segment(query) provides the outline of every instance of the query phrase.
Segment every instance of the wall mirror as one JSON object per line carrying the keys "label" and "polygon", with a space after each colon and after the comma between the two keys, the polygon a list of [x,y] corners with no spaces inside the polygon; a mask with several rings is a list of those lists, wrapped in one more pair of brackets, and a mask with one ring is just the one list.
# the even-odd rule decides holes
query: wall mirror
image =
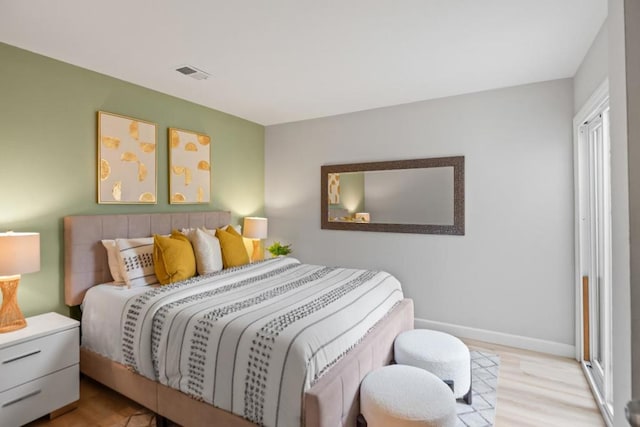
{"label": "wall mirror", "polygon": [[321,166],[321,229],[437,234],[464,235],[465,230],[464,171],[464,156],[332,165]]}

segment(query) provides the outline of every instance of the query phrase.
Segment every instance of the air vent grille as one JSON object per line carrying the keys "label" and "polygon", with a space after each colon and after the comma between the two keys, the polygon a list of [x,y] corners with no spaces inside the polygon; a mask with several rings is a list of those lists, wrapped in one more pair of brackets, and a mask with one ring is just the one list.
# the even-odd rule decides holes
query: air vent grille
{"label": "air vent grille", "polygon": [[175,69],[182,74],[188,76],[197,80],[205,80],[209,78],[210,74],[195,67],[190,65],[184,65]]}

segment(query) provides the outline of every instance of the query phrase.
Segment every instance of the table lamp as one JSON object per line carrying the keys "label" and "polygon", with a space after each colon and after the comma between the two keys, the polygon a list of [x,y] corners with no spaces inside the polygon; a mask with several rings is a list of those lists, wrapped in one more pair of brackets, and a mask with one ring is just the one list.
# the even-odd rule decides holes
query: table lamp
{"label": "table lamp", "polygon": [[0,234],[0,289],[2,293],[2,304],[0,308],[0,334],[23,328],[27,323],[17,303],[17,290],[21,274],[40,271],[40,237],[39,233],[6,232]]}
{"label": "table lamp", "polygon": [[253,240],[253,250],[251,258],[252,262],[261,260],[265,257],[260,248],[261,239],[265,239],[267,237],[268,221],[266,218],[256,217],[247,217],[244,219],[243,236]]}

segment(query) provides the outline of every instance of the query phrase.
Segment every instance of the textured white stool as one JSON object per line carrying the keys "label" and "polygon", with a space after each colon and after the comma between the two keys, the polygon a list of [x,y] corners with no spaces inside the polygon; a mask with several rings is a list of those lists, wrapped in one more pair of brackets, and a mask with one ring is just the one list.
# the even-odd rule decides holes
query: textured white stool
{"label": "textured white stool", "polygon": [[471,378],[470,355],[468,348],[460,339],[446,333],[424,329],[416,329],[400,333],[394,343],[394,358],[396,363],[421,368],[432,373],[449,384],[452,388],[455,399],[463,398],[466,403],[471,404]]}
{"label": "textured white stool", "polygon": [[373,371],[366,375],[361,384],[360,393],[360,405],[367,427],[455,427],[457,419],[455,405],[455,400],[449,387],[440,379],[434,375],[422,369],[404,365],[389,365]]}

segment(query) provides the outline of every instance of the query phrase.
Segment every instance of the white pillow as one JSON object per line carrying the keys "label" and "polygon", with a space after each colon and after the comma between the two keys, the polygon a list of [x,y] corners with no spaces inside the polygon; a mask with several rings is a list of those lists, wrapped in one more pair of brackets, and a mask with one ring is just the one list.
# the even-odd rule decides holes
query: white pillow
{"label": "white pillow", "polygon": [[[242,225],[233,225],[229,224],[218,228],[227,231],[229,227],[233,227],[241,236],[242,232]],[[204,227],[200,228],[206,232],[210,234],[215,235],[216,229],[208,229]],[[183,234],[185,230],[183,228]],[[195,230],[193,229],[188,229],[191,230]]]}
{"label": "white pillow", "polygon": [[153,259],[153,237],[146,238],[126,239],[117,239],[115,240],[119,253],[121,269],[125,283],[130,287],[136,287],[159,283],[155,274]]}
{"label": "white pillow", "polygon": [[233,226],[229,224],[230,225],[225,226],[223,229],[226,231],[229,227],[233,227],[238,233],[238,234],[242,235],[242,227],[241,225],[237,225]]}
{"label": "white pillow", "polygon": [[198,274],[202,275],[216,272],[222,270],[223,266],[220,244],[218,238],[211,234],[200,229],[196,229],[191,235],[190,239],[193,246],[196,260],[196,266]]}
{"label": "white pillow", "polygon": [[121,268],[119,255],[119,251],[114,240],[105,239],[101,241],[107,252],[109,269],[114,283],[120,285],[125,283]]}
{"label": "white pillow", "polygon": [[[181,228],[181,233],[188,237],[191,240],[193,234],[197,228],[183,228],[182,230]],[[221,228],[226,231],[229,227],[233,227],[241,236],[242,233],[242,227],[241,225],[237,225],[233,226],[229,224],[219,228]],[[216,230],[214,229],[208,229],[204,227],[199,228],[209,234],[213,235],[215,237]]]}
{"label": "white pillow", "polygon": [[180,230],[183,235],[184,235],[191,241],[194,234],[197,229],[198,228],[184,228]]}

